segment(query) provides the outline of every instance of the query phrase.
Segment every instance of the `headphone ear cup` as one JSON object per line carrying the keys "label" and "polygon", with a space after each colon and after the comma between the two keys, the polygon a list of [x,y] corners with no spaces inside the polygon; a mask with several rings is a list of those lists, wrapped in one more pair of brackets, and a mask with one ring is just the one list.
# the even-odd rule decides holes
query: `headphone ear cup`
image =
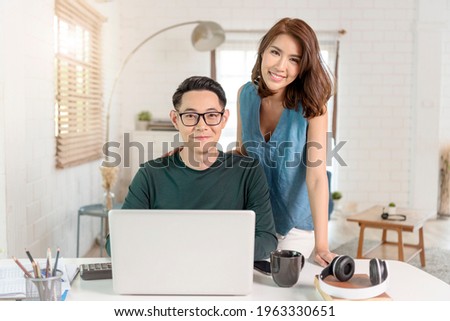
{"label": "headphone ear cup", "polygon": [[337,280],[345,282],[352,278],[353,275],[355,270],[355,263],[353,259],[349,256],[343,255],[345,256],[339,256],[335,262],[333,269],[333,273]]}
{"label": "headphone ear cup", "polygon": [[376,285],[381,283],[385,281],[387,278],[388,274],[386,262],[382,260],[377,258],[372,258],[374,259],[371,259],[369,264],[370,264],[369,268],[370,272],[370,281],[372,285]]}
{"label": "headphone ear cup", "polygon": [[334,275],[333,270],[334,270],[334,266],[336,262],[339,257],[340,256],[336,256],[327,267],[324,268],[321,273],[320,276],[321,279],[325,279],[326,277],[330,275]]}
{"label": "headphone ear cup", "polygon": [[382,275],[381,281],[384,282],[388,277],[388,269],[386,261],[382,260],[380,260],[381,262],[380,267],[381,265],[381,277]]}

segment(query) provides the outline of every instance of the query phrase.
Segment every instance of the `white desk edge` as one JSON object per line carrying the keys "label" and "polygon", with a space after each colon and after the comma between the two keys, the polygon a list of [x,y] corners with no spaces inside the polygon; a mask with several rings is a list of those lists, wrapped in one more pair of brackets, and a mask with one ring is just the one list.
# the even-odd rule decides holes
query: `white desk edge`
{"label": "white desk edge", "polygon": [[[112,279],[86,281],[81,279],[79,275],[74,279],[66,299],[68,301],[119,301],[123,300],[134,301],[142,301],[146,300],[159,301],[261,301],[318,301],[323,300],[314,286],[314,276],[320,273],[322,269],[320,266],[306,262],[300,276],[299,282],[291,288],[279,288],[270,277],[255,271],[253,289],[251,294],[244,296],[177,296],[139,295],[120,295],[113,293]],[[450,285],[416,267],[401,261],[388,260],[390,277],[390,282],[387,293],[394,301],[450,301]],[[64,258],[66,264],[74,264],[78,265],[86,263],[108,262],[110,258]],[[369,260],[363,260],[357,259],[355,273],[364,273],[369,274]],[[1,259],[0,267],[5,264],[14,264],[13,259]]]}
{"label": "white desk edge", "polygon": [[[148,296],[118,295],[113,292],[111,280],[84,281],[78,276],[73,282],[66,300],[95,300],[100,301],[105,300],[112,301],[129,300],[138,301],[142,300],[165,301],[227,301],[231,300],[244,301],[317,301],[323,299],[314,287],[314,276],[320,273],[322,269],[320,266],[306,262],[301,274],[299,281],[293,288],[281,288],[276,285],[270,276],[266,276],[258,272],[254,271],[254,283],[252,293],[246,296],[162,296],[152,295]],[[390,282],[387,294],[395,301],[435,301],[450,300],[450,285],[431,275],[405,262],[388,260],[390,277]],[[97,262],[108,262],[109,258],[92,258],[66,259],[66,263],[73,263],[77,264]],[[356,260],[356,273],[364,273],[369,274],[369,260]]]}

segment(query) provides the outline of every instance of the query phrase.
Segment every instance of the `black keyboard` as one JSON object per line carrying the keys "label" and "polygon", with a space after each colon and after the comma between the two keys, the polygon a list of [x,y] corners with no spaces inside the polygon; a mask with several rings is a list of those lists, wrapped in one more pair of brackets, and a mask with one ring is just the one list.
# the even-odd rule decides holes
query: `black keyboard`
{"label": "black keyboard", "polygon": [[111,263],[93,263],[89,264],[81,264],[80,267],[80,277],[84,280],[91,280],[108,279],[112,279],[112,267]]}

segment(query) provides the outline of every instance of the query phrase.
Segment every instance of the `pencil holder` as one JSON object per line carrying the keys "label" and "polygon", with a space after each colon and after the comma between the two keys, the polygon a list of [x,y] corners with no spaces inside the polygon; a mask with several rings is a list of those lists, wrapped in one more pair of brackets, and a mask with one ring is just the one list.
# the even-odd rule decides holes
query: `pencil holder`
{"label": "pencil holder", "polygon": [[[61,301],[61,293],[62,277],[63,273],[59,270],[57,270],[54,276],[38,278],[30,278],[25,275],[26,285],[26,300],[31,301]],[[30,272],[32,275],[33,273],[31,270]]]}

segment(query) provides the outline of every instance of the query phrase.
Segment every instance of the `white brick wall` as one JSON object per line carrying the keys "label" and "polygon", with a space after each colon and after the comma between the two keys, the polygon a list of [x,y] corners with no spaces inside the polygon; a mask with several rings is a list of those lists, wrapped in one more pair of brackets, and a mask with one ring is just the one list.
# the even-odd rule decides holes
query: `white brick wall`
{"label": "white brick wall", "polygon": [[343,156],[350,166],[340,169],[340,177],[339,186],[343,191],[347,202],[353,202],[363,208],[374,203],[385,203],[392,200],[400,205],[407,205],[407,187],[403,186],[400,177],[408,177],[409,166],[405,166],[409,156],[407,141],[411,128],[404,123],[403,119],[410,117],[410,102],[408,98],[411,94],[411,64],[413,53],[412,35],[409,26],[413,25],[414,2],[396,3],[398,7],[393,8],[391,4],[375,1],[370,8],[371,14],[367,14],[368,7],[363,13],[356,11],[354,15],[347,13],[344,25],[348,32],[341,42],[340,89],[339,138],[348,141]]}

